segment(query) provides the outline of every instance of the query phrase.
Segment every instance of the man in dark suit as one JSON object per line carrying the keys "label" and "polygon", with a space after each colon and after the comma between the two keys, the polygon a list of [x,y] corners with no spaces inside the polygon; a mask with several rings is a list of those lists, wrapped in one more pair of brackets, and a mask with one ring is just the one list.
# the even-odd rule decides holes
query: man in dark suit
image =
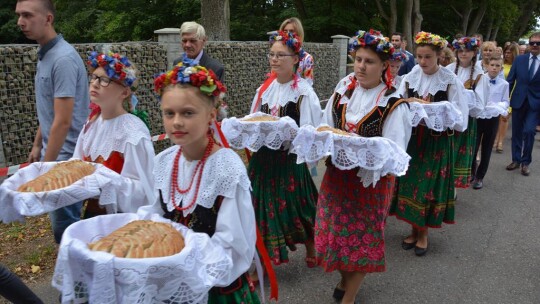
{"label": "man in dark suit", "polygon": [[400,33],[396,32],[392,34],[391,38],[391,42],[394,47],[396,51],[401,51],[401,52],[406,54],[407,58],[402,64],[398,72],[398,75],[401,76],[409,73],[415,65],[415,59],[413,55],[405,49],[406,45],[406,41],[404,36]]}
{"label": "man in dark suit", "polygon": [[205,67],[214,71],[218,78],[223,82],[224,74],[224,67],[222,63],[215,59],[209,57],[203,49],[207,40],[204,27],[195,22],[184,22],[180,29],[181,43],[184,53],[182,56],[174,60],[173,65],[175,65],[182,60],[185,56],[189,58],[198,60],[200,65]]}
{"label": "man in dark suit", "polygon": [[529,40],[530,53],[518,56],[513,63],[507,78],[511,89],[512,125],[512,163],[506,167],[507,171],[517,169],[521,164],[521,174],[527,176],[530,174],[529,165],[532,159],[532,152],[538,119],[540,112],[540,74],[539,70],[540,60],[539,56],[540,52],[540,31],[532,34]]}

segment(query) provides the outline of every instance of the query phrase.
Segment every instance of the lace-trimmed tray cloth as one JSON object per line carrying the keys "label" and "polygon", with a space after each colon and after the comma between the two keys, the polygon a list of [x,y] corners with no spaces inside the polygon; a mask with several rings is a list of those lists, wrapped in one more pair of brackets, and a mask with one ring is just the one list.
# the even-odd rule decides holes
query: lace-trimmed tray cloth
{"label": "lace-trimmed tray cloth", "polygon": [[17,221],[23,221],[25,216],[37,216],[84,200],[89,198],[100,197],[100,205],[105,206],[108,212],[116,212],[116,191],[121,185],[117,173],[107,168],[100,164],[90,163],[97,169],[90,175],[86,176],[67,187],[51,191],[37,192],[21,192],[17,191],[19,186],[43,174],[51,169],[58,162],[36,162],[18,171],[12,176],[3,182],[0,187],[0,221],[6,223]]}
{"label": "lace-trimmed tray cloth", "polygon": [[444,101],[432,103],[428,103],[417,101],[413,101],[416,99],[409,99],[409,102],[413,127],[423,124],[427,126],[430,129],[441,132],[447,129],[453,129],[456,124],[461,122],[463,118],[462,114],[456,106],[448,101]]}
{"label": "lace-trimmed tray cloth", "polygon": [[[227,275],[232,266],[232,262],[220,246],[214,246],[212,252],[208,253],[210,238],[205,234],[193,232],[182,225],[171,222],[156,214],[121,213],[100,216],[77,222],[69,226],[62,237],[52,283],[62,294],[62,303],[98,303],[102,304],[127,303],[206,303],[208,292],[215,282]],[[134,220],[148,220],[171,223],[184,237],[185,247],[180,253],[166,257],[133,259],[116,257],[109,253],[89,250],[87,244],[98,240],[115,230]]]}
{"label": "lace-trimmed tray cloth", "polygon": [[476,118],[483,119],[489,119],[497,117],[501,115],[503,116],[507,116],[508,114],[508,108],[505,102],[495,102],[493,103],[488,103],[484,109],[476,116]]}
{"label": "lace-trimmed tray cloth", "polygon": [[[235,149],[241,149],[246,148],[254,152],[258,151],[261,147],[265,146],[274,150],[280,149],[284,144],[288,145],[296,136],[298,129],[296,122],[291,118],[287,116],[279,118],[261,112],[257,112],[240,119],[234,117],[230,118],[224,119],[221,126],[223,132],[231,147]],[[268,120],[260,121],[267,118]]]}
{"label": "lace-trimmed tray cloth", "polygon": [[389,139],[381,137],[374,137],[368,138],[359,136],[354,134],[348,135],[337,134],[331,131],[319,131],[311,125],[305,125],[300,128],[296,137],[292,143],[291,153],[298,154],[297,163],[312,163],[331,155],[331,162],[338,168],[342,170],[359,169],[358,174],[364,186],[367,187],[371,184],[375,184],[381,177],[389,174],[400,176],[405,174],[410,160],[410,156],[394,142]]}

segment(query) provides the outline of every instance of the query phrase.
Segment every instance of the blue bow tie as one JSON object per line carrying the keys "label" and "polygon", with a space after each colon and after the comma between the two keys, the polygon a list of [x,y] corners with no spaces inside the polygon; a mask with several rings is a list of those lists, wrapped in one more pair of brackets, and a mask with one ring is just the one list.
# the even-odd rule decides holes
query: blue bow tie
{"label": "blue bow tie", "polygon": [[491,79],[488,81],[492,84],[496,84],[496,79]]}

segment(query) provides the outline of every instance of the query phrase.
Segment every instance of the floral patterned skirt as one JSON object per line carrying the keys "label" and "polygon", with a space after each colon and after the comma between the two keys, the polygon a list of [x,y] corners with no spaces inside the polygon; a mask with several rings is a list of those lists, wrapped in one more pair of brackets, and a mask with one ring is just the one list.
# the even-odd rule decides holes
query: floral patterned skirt
{"label": "floral patterned skirt", "polygon": [[247,276],[243,275],[235,282],[228,287],[224,288],[215,287],[210,290],[207,304],[238,304],[242,303],[247,304],[260,304],[259,298],[255,290],[255,286],[249,280]]}
{"label": "floral patterned skirt", "polygon": [[330,164],[327,168],[321,187],[317,208],[315,231],[315,244],[317,256],[317,263],[323,267],[326,272],[337,270],[351,272],[385,272],[385,253],[384,230],[388,209],[394,189],[395,177],[389,176],[381,178],[374,187],[370,186],[365,188],[361,183],[356,170],[340,170]]}
{"label": "floral patterned skirt", "polygon": [[314,236],[315,205],[318,197],[318,192],[306,164],[296,164],[296,154],[290,154],[286,151],[275,151],[264,147],[252,155],[249,165],[248,172],[252,185],[253,201],[257,223],[269,255],[275,265],[288,262],[288,253],[287,246],[291,250],[296,250],[295,244],[303,244],[307,241],[312,241]]}
{"label": "floral patterned skirt", "polygon": [[464,132],[455,132],[455,140],[456,154],[455,159],[454,172],[455,180],[454,178],[455,187],[460,188],[468,188],[470,185],[472,176],[471,171],[474,156],[473,156],[475,147],[477,128],[477,122],[475,118],[469,116],[468,127]]}
{"label": "floral patterned skirt", "polygon": [[412,135],[406,152],[412,157],[406,175],[399,178],[396,187],[396,196],[393,201],[390,210],[390,215],[394,215],[399,219],[403,220],[418,228],[428,227],[439,228],[443,223],[454,224],[454,209],[455,205],[454,194],[455,189],[454,182],[454,136],[445,132],[435,135],[427,128],[423,126],[418,126]]}

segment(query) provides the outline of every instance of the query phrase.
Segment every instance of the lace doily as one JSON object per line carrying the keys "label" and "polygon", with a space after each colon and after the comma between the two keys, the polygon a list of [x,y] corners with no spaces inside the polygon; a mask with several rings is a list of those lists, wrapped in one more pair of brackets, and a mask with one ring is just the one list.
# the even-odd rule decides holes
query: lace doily
{"label": "lace doily", "polygon": [[[244,121],[235,117],[223,119],[221,127],[224,134],[232,148],[237,149],[247,148],[254,152],[258,151],[261,147],[265,146],[271,149],[276,150],[293,140],[297,133],[298,127],[296,123],[292,118],[285,116],[276,121]],[[270,115],[261,112],[257,112],[244,117],[243,119]]]}
{"label": "lace doily", "polygon": [[440,101],[442,102],[429,103],[409,102],[413,127],[417,126],[421,123],[425,125],[430,129],[440,132],[446,130],[447,128],[452,129],[454,128],[455,124],[461,122],[463,118],[463,115],[455,105],[447,101]]}
{"label": "lace doily", "polygon": [[437,92],[442,91],[446,91],[448,86],[454,84],[457,78],[454,73],[447,69],[443,67],[439,67],[439,70],[433,75],[428,75],[424,74],[420,66],[416,65],[411,72],[406,75],[402,81],[408,82],[410,90],[417,91],[422,87],[422,83],[427,80],[423,78],[430,78],[430,85],[427,92],[422,92],[422,94],[428,93],[434,96]]}
{"label": "lace doily", "polygon": [[476,118],[483,119],[489,119],[500,116],[500,115],[505,116],[509,115],[507,109],[509,108],[505,102],[499,102],[497,103],[488,103],[484,109],[484,110],[479,113],[476,117]]}
{"label": "lace doily", "polygon": [[[98,303],[102,304],[123,303],[207,303],[207,292],[214,286],[216,281],[225,276],[232,267],[232,261],[220,246],[215,246],[211,254],[204,252],[211,239],[205,234],[194,232],[182,225],[168,221],[156,214],[148,215],[126,213],[99,216],[72,224],[65,230],[60,246],[53,277],[52,285],[62,293],[62,303]],[[136,259],[118,258],[108,253],[88,250],[87,244],[96,241],[115,230],[134,220],[143,219],[171,223],[185,238],[185,248],[179,253],[168,257]]]}
{"label": "lace doily", "polygon": [[109,120],[105,120],[100,116],[91,124],[86,132],[82,133],[80,141],[85,155],[89,156],[94,160],[101,156],[105,159],[108,159],[112,151],[125,151],[125,147],[128,143],[135,146],[143,139],[151,140],[149,131],[143,121],[134,115],[128,113]]}
{"label": "lace doily", "polygon": [[23,221],[25,216],[35,216],[47,213],[52,211],[84,200],[89,198],[100,197],[99,203],[106,208],[107,212],[111,213],[116,212],[117,205],[116,192],[122,185],[122,180],[117,173],[107,168],[100,164],[91,163],[96,169],[94,173],[81,179],[69,186],[61,189],[44,192],[20,192],[16,191],[19,186],[41,175],[50,170],[57,162],[36,162],[18,171],[8,179],[4,181],[0,187],[0,220],[5,223],[16,221]]}
{"label": "lace doily", "polygon": [[305,125],[300,128],[296,137],[292,143],[292,147],[291,152],[298,155],[297,163],[313,163],[327,156],[331,156],[332,163],[341,170],[360,169],[358,175],[361,179],[364,186],[367,187],[371,184],[375,184],[381,177],[390,174],[398,176],[404,175],[408,167],[410,156],[394,142],[386,138],[380,137],[367,137],[340,135],[329,131],[318,132],[313,126]]}
{"label": "lace doily", "polygon": [[[209,157],[206,162],[202,177],[198,196],[197,203],[189,209],[183,211],[184,215],[187,215],[195,209],[196,205],[200,205],[206,208],[211,208],[215,202],[217,196],[223,196],[229,198],[235,197],[237,186],[240,186],[245,189],[250,189],[251,184],[246,172],[246,168],[238,155],[232,149],[220,149]],[[180,146],[173,146],[159,154],[156,159],[154,171],[155,181],[155,187],[160,190],[167,203],[167,210],[171,212],[174,208],[170,199],[170,190],[171,176],[174,159]],[[191,191],[183,195],[175,191],[175,200],[177,203],[183,201],[188,203],[191,202],[196,193],[196,187],[192,187]],[[178,179],[180,180],[184,177],[188,179],[193,177],[191,172],[180,172],[179,174],[186,173]],[[179,161],[185,161],[183,158]]]}

